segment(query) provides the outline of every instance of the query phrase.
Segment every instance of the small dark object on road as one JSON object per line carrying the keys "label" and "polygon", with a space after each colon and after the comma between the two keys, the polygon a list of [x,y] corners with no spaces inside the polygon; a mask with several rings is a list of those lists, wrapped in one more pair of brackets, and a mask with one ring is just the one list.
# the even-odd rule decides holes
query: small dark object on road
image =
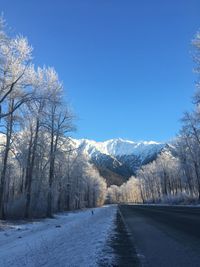
{"label": "small dark object on road", "polygon": [[94,211],[92,209],[91,211],[92,215],[94,215]]}
{"label": "small dark object on road", "polygon": [[61,225],[57,225],[54,227],[58,228],[61,228]]}

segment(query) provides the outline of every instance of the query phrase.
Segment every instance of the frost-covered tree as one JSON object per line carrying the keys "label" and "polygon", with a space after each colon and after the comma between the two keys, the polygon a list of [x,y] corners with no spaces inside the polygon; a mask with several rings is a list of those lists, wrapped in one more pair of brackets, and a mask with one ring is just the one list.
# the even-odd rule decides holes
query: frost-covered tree
{"label": "frost-covered tree", "polygon": [[4,23],[1,17],[0,24],[0,117],[2,125],[2,131],[6,137],[5,146],[3,154],[3,159],[1,172],[0,191],[0,217],[4,218],[4,207],[3,205],[5,192],[6,182],[6,175],[8,163],[8,159],[11,147],[12,137],[14,128],[14,124],[16,120],[16,113],[19,108],[25,103],[31,101],[34,95],[31,84],[33,67],[30,62],[31,58],[32,49],[28,43],[26,39],[20,36],[13,38],[8,37],[5,31]]}
{"label": "frost-covered tree", "polygon": [[27,39],[21,36],[10,37],[7,31],[2,18],[0,21],[0,122],[1,120],[0,147],[0,218],[13,217],[36,217],[52,216],[53,212],[78,208],[98,206],[104,203],[107,187],[105,182],[98,172],[79,151],[74,145],[72,140],[69,136],[70,132],[74,130],[73,121],[73,115],[68,104],[65,100],[63,84],[59,80],[58,75],[54,69],[49,67],[39,68],[35,68],[33,64],[32,55],[32,48],[28,43]]}
{"label": "frost-covered tree", "polygon": [[151,202],[156,203],[168,198],[172,198],[177,195],[182,193],[183,189],[181,166],[178,158],[176,158],[168,151],[164,151],[166,152],[161,153],[155,161],[144,166],[142,166],[140,170],[138,170],[136,177],[132,177],[125,183],[119,187],[115,186],[111,186],[108,190],[108,202],[113,203],[129,202],[138,203]]}

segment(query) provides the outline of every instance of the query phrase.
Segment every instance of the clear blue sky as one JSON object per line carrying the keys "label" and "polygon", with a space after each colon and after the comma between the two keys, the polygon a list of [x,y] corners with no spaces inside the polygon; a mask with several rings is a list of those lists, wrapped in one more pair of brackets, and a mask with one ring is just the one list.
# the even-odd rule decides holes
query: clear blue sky
{"label": "clear blue sky", "polygon": [[34,49],[35,64],[54,66],[65,86],[66,93],[78,118],[76,122],[78,129],[74,136],[78,138],[86,138],[98,140],[102,140],[119,137],[134,140],[150,140],[165,141],[176,135],[180,126],[179,120],[183,112],[192,108],[191,100],[194,90],[195,75],[192,71],[193,65],[191,54],[191,40],[196,32],[200,27],[200,0],[61,0],[0,0],[0,8],[3,12],[8,24],[16,32],[27,36]]}

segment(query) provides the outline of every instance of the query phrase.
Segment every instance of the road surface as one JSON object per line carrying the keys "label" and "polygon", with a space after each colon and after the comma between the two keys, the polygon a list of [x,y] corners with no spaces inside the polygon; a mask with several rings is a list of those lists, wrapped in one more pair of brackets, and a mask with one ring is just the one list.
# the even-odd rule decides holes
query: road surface
{"label": "road surface", "polygon": [[[194,207],[167,206],[135,205],[120,205],[119,209],[125,224],[130,234],[131,240],[135,247],[142,265],[142,266],[165,267],[182,267],[189,266],[200,267],[200,208]],[[130,262],[130,263],[129,267],[134,265]]]}

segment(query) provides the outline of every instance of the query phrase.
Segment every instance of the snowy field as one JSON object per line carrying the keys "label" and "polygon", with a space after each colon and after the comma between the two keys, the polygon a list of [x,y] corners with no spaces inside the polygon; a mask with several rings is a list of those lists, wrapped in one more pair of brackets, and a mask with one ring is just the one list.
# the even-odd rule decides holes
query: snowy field
{"label": "snowy field", "polygon": [[21,224],[9,224],[1,225],[0,238],[0,266],[7,267],[15,266],[20,267],[26,266],[31,267],[38,267],[42,266],[55,267],[93,267],[98,266],[98,264],[102,258],[106,260],[106,266],[110,266],[114,258],[111,247],[106,248],[108,239],[112,236],[114,229],[114,223],[116,216],[117,207],[113,205],[94,209],[93,208],[94,214],[93,215],[90,209],[83,211],[66,213],[60,214],[55,216],[55,219],[47,219],[37,222]]}

